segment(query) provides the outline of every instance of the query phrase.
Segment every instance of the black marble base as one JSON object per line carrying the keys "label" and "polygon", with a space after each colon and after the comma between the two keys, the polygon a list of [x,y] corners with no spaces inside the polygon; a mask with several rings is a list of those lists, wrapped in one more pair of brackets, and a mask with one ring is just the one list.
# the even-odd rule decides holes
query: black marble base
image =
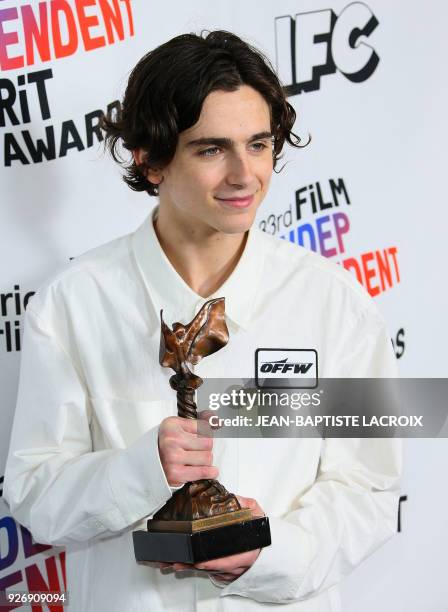
{"label": "black marble base", "polygon": [[135,557],[138,562],[180,562],[192,564],[265,547],[271,545],[271,537],[268,517],[261,517],[244,522],[208,530],[191,533],[161,532],[154,532],[141,530],[133,532],[133,538]]}

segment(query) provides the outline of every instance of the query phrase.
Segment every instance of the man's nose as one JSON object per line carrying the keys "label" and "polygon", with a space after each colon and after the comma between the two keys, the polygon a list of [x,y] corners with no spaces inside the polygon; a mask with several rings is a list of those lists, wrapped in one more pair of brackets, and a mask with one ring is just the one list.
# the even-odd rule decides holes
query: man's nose
{"label": "man's nose", "polygon": [[247,153],[245,152],[239,152],[232,155],[228,161],[227,176],[227,183],[244,187],[252,182],[254,174],[251,161]]}

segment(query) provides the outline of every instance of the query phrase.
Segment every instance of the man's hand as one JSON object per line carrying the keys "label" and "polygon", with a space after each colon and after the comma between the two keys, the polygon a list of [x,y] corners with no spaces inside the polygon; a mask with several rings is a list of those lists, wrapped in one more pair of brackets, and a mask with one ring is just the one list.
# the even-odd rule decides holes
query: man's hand
{"label": "man's hand", "polygon": [[[260,554],[261,548],[257,550],[241,553],[214,560],[199,563],[194,565],[182,563],[159,563],[159,567],[162,569],[172,568],[176,571],[181,571],[195,569],[204,570],[218,580],[225,582],[230,582],[238,578],[252,566]],[[254,499],[236,496],[242,507],[250,508],[254,517],[264,516],[264,512]]]}
{"label": "man's hand", "polygon": [[158,438],[159,453],[163,469],[169,485],[174,487],[182,485],[187,482],[202,479],[214,479],[218,477],[218,469],[212,465],[213,459],[212,449],[214,440],[210,437],[198,436],[198,421],[179,417],[167,417],[160,423]]}

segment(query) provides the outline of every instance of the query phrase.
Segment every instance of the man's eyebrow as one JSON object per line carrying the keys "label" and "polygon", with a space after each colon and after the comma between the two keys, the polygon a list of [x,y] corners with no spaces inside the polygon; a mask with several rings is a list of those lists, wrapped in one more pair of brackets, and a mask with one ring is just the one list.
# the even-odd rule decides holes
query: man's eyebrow
{"label": "man's eyebrow", "polygon": [[[233,145],[234,141],[228,138],[220,137],[204,137],[189,141],[184,145],[187,147],[191,147],[209,145],[228,147]],[[248,143],[260,140],[268,139],[272,138],[273,134],[269,131],[264,131],[255,134],[250,137],[247,141]]]}

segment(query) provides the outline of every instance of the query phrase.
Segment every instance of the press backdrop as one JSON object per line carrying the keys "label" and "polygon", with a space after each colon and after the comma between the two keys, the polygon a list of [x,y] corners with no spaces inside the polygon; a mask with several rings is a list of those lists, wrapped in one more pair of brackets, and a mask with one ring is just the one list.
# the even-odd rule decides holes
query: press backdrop
{"label": "press backdrop", "polygon": [[[274,176],[269,194],[259,211],[258,222],[264,231],[316,250],[349,269],[374,297],[387,320],[402,376],[447,377],[446,357],[448,297],[445,289],[447,214],[445,193],[448,92],[446,70],[448,5],[442,0],[370,0],[350,3],[346,0],[207,1],[69,0],[35,2],[0,0],[0,170],[1,174],[0,341],[0,495],[17,390],[22,319],[27,299],[61,264],[91,248],[135,229],[154,205],[154,199],[130,191],[120,179],[119,168],[102,152],[98,118],[105,110],[117,111],[130,70],[145,52],[179,33],[228,28],[265,51],[276,67],[298,115],[296,131],[306,139],[310,132],[312,144],[301,151],[285,149],[283,172]],[[445,439],[406,440],[401,532],[360,567],[343,583],[344,612],[447,610],[446,552],[448,547],[446,467],[448,456]],[[28,532],[15,523],[0,499],[0,589],[56,590],[64,587],[64,551],[35,545]]]}

